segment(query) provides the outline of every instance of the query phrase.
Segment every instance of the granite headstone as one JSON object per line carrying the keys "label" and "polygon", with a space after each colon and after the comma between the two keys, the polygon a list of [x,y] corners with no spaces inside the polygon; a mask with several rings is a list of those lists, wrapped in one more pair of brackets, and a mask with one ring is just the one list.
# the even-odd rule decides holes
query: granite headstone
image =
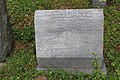
{"label": "granite headstone", "polygon": [[107,1],[108,0],[91,0],[94,7],[98,7],[102,8],[106,7]]}
{"label": "granite headstone", "polygon": [[101,9],[71,9],[69,10],[36,10],[35,13],[35,23],[36,49],[36,53],[38,64],[37,68],[40,70],[44,70],[48,68],[52,68],[57,69],[57,68],[61,69],[70,70],[77,70],[88,73],[92,73],[93,69],[94,71],[93,60],[94,62],[93,57],[94,57],[92,53],[95,52],[99,60],[101,69],[102,70],[106,73],[106,68],[104,63],[103,52],[103,41],[104,23],[104,19],[103,10]]}
{"label": "granite headstone", "polygon": [[7,54],[11,52],[13,44],[13,42],[11,30],[10,24],[8,19],[8,15],[6,7],[6,0],[1,0],[0,3],[0,62],[3,62]]}

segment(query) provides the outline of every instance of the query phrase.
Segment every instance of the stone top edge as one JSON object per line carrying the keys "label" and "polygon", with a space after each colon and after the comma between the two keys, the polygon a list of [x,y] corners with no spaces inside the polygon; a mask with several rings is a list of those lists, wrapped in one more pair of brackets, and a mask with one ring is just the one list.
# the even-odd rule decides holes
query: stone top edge
{"label": "stone top edge", "polygon": [[[83,56],[79,57],[75,57],[69,56],[71,57],[65,57],[61,56],[60,58],[60,56],[56,57],[45,56],[41,57],[43,56],[37,56],[38,60],[39,58],[43,59],[47,59],[45,58],[52,59],[57,59],[55,58],[62,59],[79,59],[77,58],[82,59],[89,59],[89,58],[93,59],[93,56],[85,57]],[[97,58],[102,59],[103,59],[103,56],[97,56]]]}
{"label": "stone top edge", "polygon": [[50,11],[50,12],[53,11],[51,12],[58,11],[94,11],[98,12],[96,11],[101,12],[103,13],[103,9],[54,9],[56,10],[35,10],[35,14],[39,14],[41,12],[47,12],[45,11],[49,12]]}
{"label": "stone top edge", "polygon": [[[70,14],[75,14],[75,15],[78,15],[80,13],[80,14],[83,14],[86,13],[85,15],[89,16],[94,15],[94,16],[99,16],[99,15],[96,15],[97,14],[99,13],[100,14],[100,16],[103,16],[104,15],[103,9],[64,9],[64,10],[36,10],[34,15],[37,18],[37,17],[50,17],[52,15],[58,14],[61,15],[61,14],[67,14],[70,15]],[[70,13],[71,11],[72,13]],[[75,12],[76,12],[76,13]],[[95,14],[95,15],[94,14]],[[82,15],[81,15],[82,16]]]}
{"label": "stone top edge", "polygon": [[34,10],[37,11],[55,11],[58,10],[56,11],[68,10],[104,10],[102,9],[54,9],[52,10]]}

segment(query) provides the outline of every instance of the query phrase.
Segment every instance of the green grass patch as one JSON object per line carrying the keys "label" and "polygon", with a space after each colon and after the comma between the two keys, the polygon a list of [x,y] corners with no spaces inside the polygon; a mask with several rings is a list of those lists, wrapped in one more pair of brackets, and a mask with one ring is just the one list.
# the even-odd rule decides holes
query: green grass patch
{"label": "green grass patch", "polygon": [[15,51],[13,55],[10,57],[6,59],[6,64],[8,65],[2,68],[0,68],[0,80],[30,80],[34,78],[35,78],[36,75],[41,73],[37,71],[35,67],[36,67],[35,64],[36,66],[35,54],[34,56],[31,52],[23,50],[19,50],[21,51]]}
{"label": "green grass patch", "polygon": [[28,26],[26,26],[22,29],[24,30],[21,30],[17,28],[13,28],[13,29],[14,34],[13,32],[14,36],[15,39],[25,43],[27,43],[31,41],[35,40],[34,27]]}

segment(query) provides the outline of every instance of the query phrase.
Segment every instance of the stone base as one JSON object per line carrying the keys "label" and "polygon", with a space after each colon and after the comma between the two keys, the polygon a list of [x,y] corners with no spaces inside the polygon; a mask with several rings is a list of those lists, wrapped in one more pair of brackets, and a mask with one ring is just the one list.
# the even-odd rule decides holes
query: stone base
{"label": "stone base", "polygon": [[[74,73],[79,71],[80,72],[87,73],[88,74],[92,74],[94,69],[78,69],[66,68],[39,68],[39,66],[35,67],[38,69],[36,70],[42,70],[46,71],[50,69],[55,70],[63,70]],[[106,66],[104,64],[101,70],[105,75],[107,74],[106,70]]]}
{"label": "stone base", "polygon": [[[56,59],[55,61],[55,58],[53,62],[50,58],[49,60],[45,59],[38,59],[38,63],[37,70],[43,70],[47,71],[48,69],[59,70],[64,70],[69,72],[73,72],[73,73],[77,71],[84,72],[82,73],[92,74],[94,69],[93,64],[93,59],[89,60],[91,59],[73,59],[75,58],[71,59],[66,59],[62,58],[64,59]],[[100,62],[101,67],[101,71],[105,73],[103,74],[107,74],[106,69],[106,67],[104,62],[103,59],[101,64]],[[99,60],[101,60],[100,58]],[[71,61],[71,65],[70,63]],[[77,63],[74,63],[75,62]]]}

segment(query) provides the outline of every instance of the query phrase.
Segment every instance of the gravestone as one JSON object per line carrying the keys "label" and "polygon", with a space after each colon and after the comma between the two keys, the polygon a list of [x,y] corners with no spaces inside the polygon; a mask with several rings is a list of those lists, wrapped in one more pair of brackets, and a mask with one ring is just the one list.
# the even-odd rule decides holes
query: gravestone
{"label": "gravestone", "polygon": [[94,7],[98,7],[102,8],[106,7],[107,0],[91,0]]}
{"label": "gravestone", "polygon": [[0,0],[0,62],[3,62],[6,55],[11,52],[13,40],[12,42],[12,35],[10,25],[8,18],[8,15],[6,7],[6,2],[5,1],[7,0]]}
{"label": "gravestone", "polygon": [[70,70],[74,71],[77,70],[88,73],[92,73],[93,69],[94,71],[93,60],[94,62],[93,57],[94,57],[92,53],[95,52],[98,59],[100,63],[101,70],[103,70],[106,74],[106,68],[103,60],[103,35],[104,29],[103,25],[104,23],[104,19],[103,10],[101,9],[71,9],[69,10],[39,10],[35,11],[35,27],[36,47],[36,53],[38,64],[37,68],[40,70],[45,70],[48,68],[61,69]]}

